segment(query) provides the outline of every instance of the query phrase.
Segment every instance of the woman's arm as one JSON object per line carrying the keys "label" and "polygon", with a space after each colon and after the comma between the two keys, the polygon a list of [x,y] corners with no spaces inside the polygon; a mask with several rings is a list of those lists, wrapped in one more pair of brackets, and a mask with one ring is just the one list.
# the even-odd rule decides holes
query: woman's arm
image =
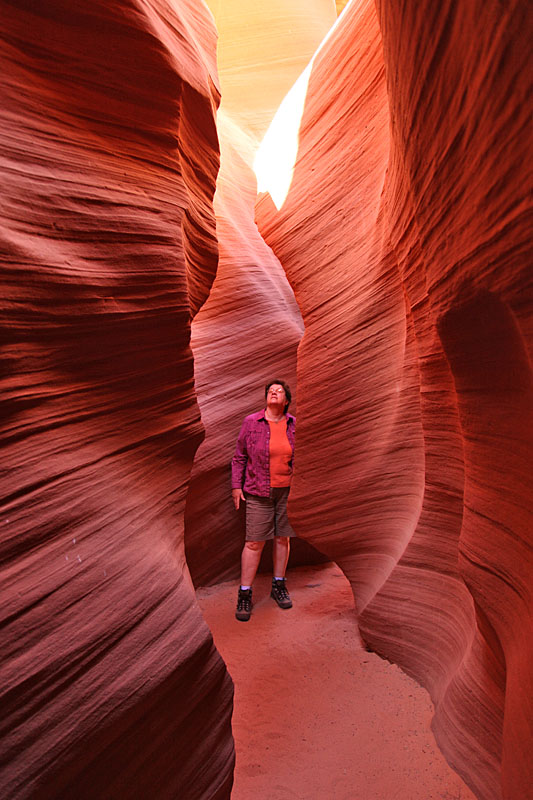
{"label": "woman's arm", "polygon": [[232,475],[232,496],[235,507],[238,510],[241,500],[246,501],[242,490],[244,483],[245,472],[248,459],[247,444],[247,439],[248,427],[246,418],[241,428],[237,441],[234,455],[231,463]]}

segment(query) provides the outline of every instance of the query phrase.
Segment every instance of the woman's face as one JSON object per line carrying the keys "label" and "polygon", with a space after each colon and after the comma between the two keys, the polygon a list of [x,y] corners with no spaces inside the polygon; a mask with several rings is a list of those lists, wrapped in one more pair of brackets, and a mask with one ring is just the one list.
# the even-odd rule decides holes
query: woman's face
{"label": "woman's face", "polygon": [[286,400],[286,394],[284,388],[279,384],[272,384],[268,390],[267,395],[267,403],[281,404],[285,406]]}

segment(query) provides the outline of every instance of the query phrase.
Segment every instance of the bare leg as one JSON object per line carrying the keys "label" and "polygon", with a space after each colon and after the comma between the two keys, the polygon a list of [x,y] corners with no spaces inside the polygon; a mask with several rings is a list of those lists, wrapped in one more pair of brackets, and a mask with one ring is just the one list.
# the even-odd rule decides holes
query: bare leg
{"label": "bare leg", "polygon": [[260,561],[262,552],[265,542],[261,541],[255,542],[251,541],[247,541],[244,546],[241,558],[241,585],[246,586],[251,586],[255,577]]}
{"label": "bare leg", "polygon": [[274,577],[284,577],[289,557],[290,549],[290,537],[281,537],[275,536],[273,544],[273,557]]}

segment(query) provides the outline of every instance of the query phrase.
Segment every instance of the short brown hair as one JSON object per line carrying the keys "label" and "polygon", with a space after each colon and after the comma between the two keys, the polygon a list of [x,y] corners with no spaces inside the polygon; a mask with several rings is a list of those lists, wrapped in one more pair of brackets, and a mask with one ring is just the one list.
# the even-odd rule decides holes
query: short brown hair
{"label": "short brown hair", "polygon": [[287,413],[292,397],[291,391],[289,385],[283,380],[278,379],[274,379],[269,381],[266,385],[265,390],[265,400],[271,386],[275,384],[282,386],[285,392],[287,401],[284,409],[284,413]]}

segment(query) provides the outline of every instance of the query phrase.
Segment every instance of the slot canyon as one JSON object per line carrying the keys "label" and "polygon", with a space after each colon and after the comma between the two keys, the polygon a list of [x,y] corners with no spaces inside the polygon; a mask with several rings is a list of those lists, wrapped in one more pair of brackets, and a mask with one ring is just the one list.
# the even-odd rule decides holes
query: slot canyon
{"label": "slot canyon", "polygon": [[0,798],[225,800],[231,796],[235,759],[232,731],[233,683],[195,594],[238,579],[243,521],[231,502],[229,466],[242,418],[261,407],[266,378],[284,376],[295,390],[296,452],[288,515],[297,534],[290,565],[343,571],[356,607],[353,615],[366,648],[426,689],[433,707],[431,730],[445,759],[478,800],[533,799],[533,291],[531,246],[533,13],[527,0],[254,0],[94,0],[86,5],[60,0],[1,0],[0,399],[2,423],[0,537]]}

